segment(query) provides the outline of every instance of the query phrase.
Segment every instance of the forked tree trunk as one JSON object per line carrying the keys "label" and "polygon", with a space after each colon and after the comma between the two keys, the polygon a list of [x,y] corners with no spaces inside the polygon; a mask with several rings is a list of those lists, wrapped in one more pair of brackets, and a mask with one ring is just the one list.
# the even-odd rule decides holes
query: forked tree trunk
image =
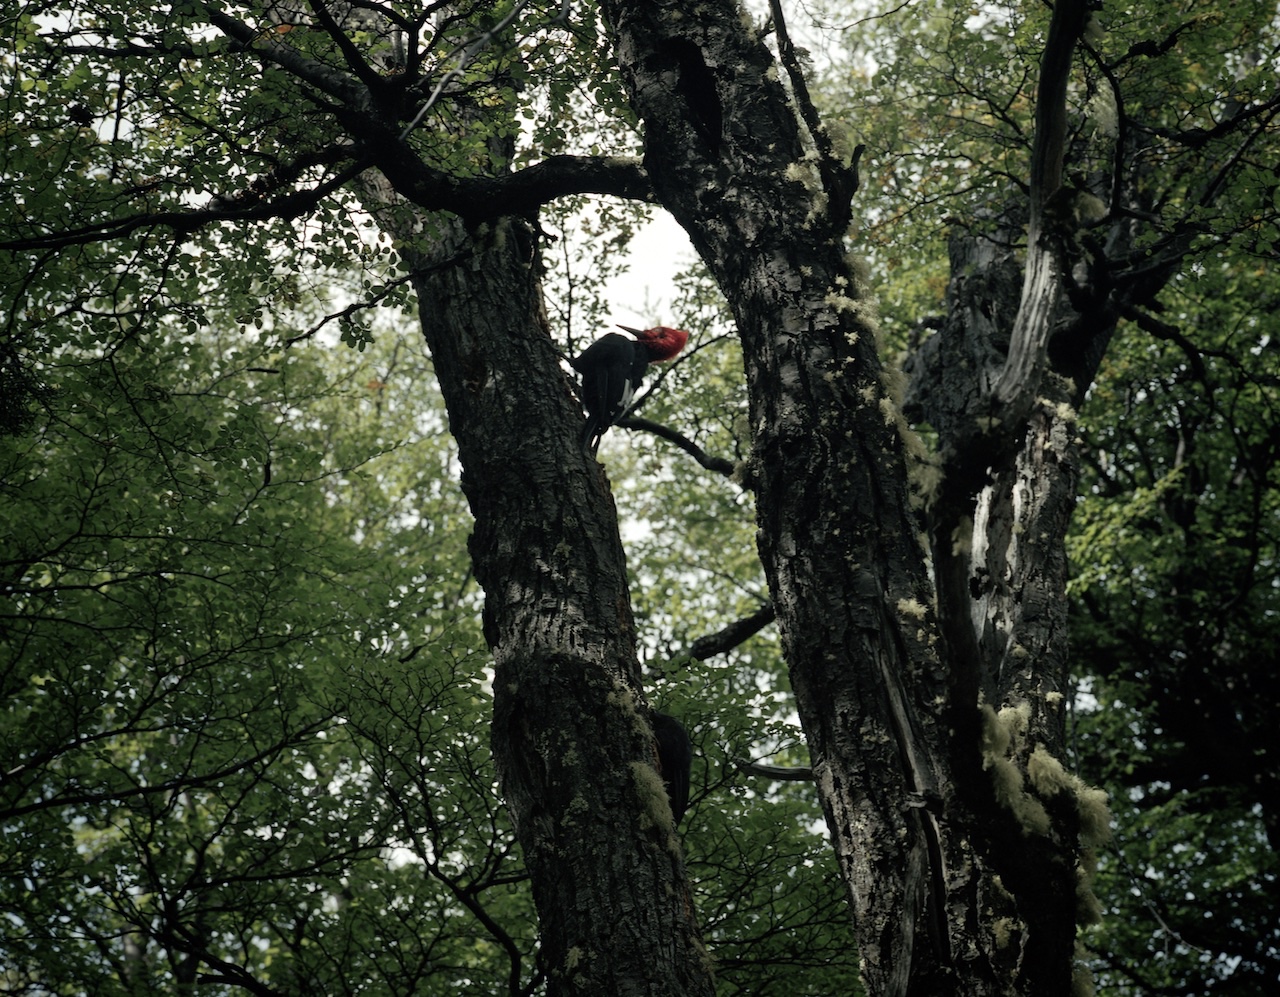
{"label": "forked tree trunk", "polygon": [[[1062,246],[1042,237],[1045,203],[1061,180],[1064,80],[1084,8],[1074,0],[1054,9],[1032,168],[1029,251],[1024,263],[992,253],[977,266],[956,249],[971,281],[953,286],[951,315],[917,376],[919,403],[943,438],[943,485],[932,492],[927,531],[909,480],[933,471],[897,408],[902,376],[883,368],[869,291],[843,247],[855,177],[831,157],[793,62],[789,94],[768,49],[731,0],[606,3],[620,64],[646,131],[648,176],[661,201],[685,227],[731,303],[742,339],[751,407],[760,548],[832,838],[851,900],[869,994],[1065,994],[1070,990],[1084,824],[1098,823],[1096,801],[1061,768],[1065,561],[1061,549],[1074,489],[1067,385],[1045,380],[1050,337],[1073,320],[1061,304]],[[495,655],[493,744],[504,790],[533,878],[549,992],[558,994],[709,994],[712,989],[645,717],[616,513],[603,471],[577,445],[582,416],[552,344],[541,307],[535,226],[512,217],[470,226],[416,214],[377,179],[366,181],[366,199],[413,266],[423,324],[456,438],[476,527],[470,550],[486,595],[485,631]],[[396,122],[370,123],[361,111],[348,117],[402,195],[430,199],[391,134]],[[1018,318],[1010,328],[983,327],[984,295]]]}
{"label": "forked tree trunk", "polygon": [[[967,453],[990,457],[993,473],[956,473],[935,496],[934,526],[956,527],[934,537],[940,588],[935,592],[921,517],[914,511],[909,476],[929,471],[896,406],[897,379],[879,360],[874,308],[855,264],[844,256],[849,177],[825,157],[821,133],[803,131],[804,94],[795,76],[788,96],[769,50],[730,1],[606,3],[619,61],[646,131],[646,164],[660,198],[685,228],[728,299],[742,339],[750,396],[760,548],[829,827],[850,895],[869,994],[1066,994],[1070,991],[1079,888],[1081,808],[1091,800],[1061,767],[1065,563],[1061,547],[1075,484],[1066,411],[1040,399],[1046,344],[1058,311],[1058,254],[1033,248],[1028,280],[1013,282],[1021,326],[985,366],[970,368],[963,394],[986,406],[956,425]],[[1082,5],[1065,3],[1053,54],[1062,73],[1081,28]],[[1062,164],[1059,158],[1036,180],[1053,190]],[[1050,88],[1048,99],[1061,101],[1065,86]],[[999,432],[974,428],[981,415]]]}

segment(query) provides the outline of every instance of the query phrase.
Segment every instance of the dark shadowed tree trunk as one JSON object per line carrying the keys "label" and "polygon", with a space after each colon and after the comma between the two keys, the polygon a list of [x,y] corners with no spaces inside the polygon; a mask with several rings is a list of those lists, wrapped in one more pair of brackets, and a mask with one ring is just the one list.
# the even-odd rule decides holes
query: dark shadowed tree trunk
{"label": "dark shadowed tree trunk", "polygon": [[[868,990],[875,994],[1005,993],[1064,994],[1070,989],[1077,908],[1082,904],[1080,812],[1106,824],[1099,802],[1062,770],[1065,572],[1062,543],[1075,485],[1067,391],[1043,384],[1048,341],[1060,314],[1062,252],[1042,233],[1042,205],[1060,186],[1066,72],[1085,19],[1083,4],[1060,4],[1046,50],[1032,189],[1030,245],[1025,281],[1010,258],[994,261],[1013,295],[1002,303],[1016,323],[989,330],[1004,342],[969,342],[985,363],[968,363],[945,388],[963,408],[943,430],[944,484],[927,491],[940,586],[936,602],[922,520],[914,509],[909,477],[930,478],[924,454],[899,414],[897,376],[879,360],[874,305],[843,243],[857,177],[832,152],[796,73],[788,96],[771,53],[731,4],[606,3],[623,71],[646,129],[646,164],[660,199],[688,231],[732,306],[743,344],[750,395],[760,544],[816,776],[852,902]],[[774,21],[785,63],[789,44],[776,7]]]}
{"label": "dark shadowed tree trunk", "polygon": [[[476,577],[485,590],[484,631],[494,657],[492,746],[506,801],[531,873],[540,931],[539,970],[553,995],[710,995],[713,975],[696,922],[678,837],[661,777],[640,672],[616,510],[604,469],[580,447],[582,410],[551,337],[542,299],[536,205],[561,193],[599,189],[638,197],[649,190],[636,163],[564,158],[520,175],[505,171],[511,155],[509,104],[491,99],[482,109],[462,97],[454,120],[468,123],[472,146],[497,168],[455,177],[428,166],[407,145],[403,106],[366,66],[353,79],[269,42],[268,60],[318,85],[341,104],[335,112],[368,167],[356,180],[360,195],[411,270],[422,326],[459,450],[463,488],[476,521],[469,547]],[[213,17],[221,29],[247,44],[259,36],[221,13]],[[319,16],[336,39],[344,30],[325,10]],[[370,13],[358,15],[365,28],[381,23]],[[477,54],[493,33],[472,40]]]}
{"label": "dark shadowed tree trunk", "polygon": [[391,234],[404,237],[421,318],[463,467],[462,484],[476,521],[470,549],[477,578],[485,590],[484,629],[494,655],[493,747],[505,797],[531,873],[540,926],[540,969],[555,994],[711,994],[714,988],[690,898],[681,849],[660,775],[640,675],[617,514],[604,470],[580,447],[581,410],[549,334],[542,298],[536,227],[527,220],[509,217],[469,226],[450,218],[415,214],[383,183],[365,178],[365,197]]}

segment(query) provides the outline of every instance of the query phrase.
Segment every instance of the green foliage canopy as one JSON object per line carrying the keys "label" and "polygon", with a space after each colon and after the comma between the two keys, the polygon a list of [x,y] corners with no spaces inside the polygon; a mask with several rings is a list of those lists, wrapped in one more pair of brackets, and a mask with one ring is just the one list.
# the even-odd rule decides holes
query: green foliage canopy
{"label": "green foliage canopy", "polygon": [[[312,77],[299,115],[295,79],[244,58],[246,42],[211,30],[200,5],[5,4],[2,231],[28,248],[1,257],[6,436],[1,441],[4,690],[0,729],[4,988],[17,992],[154,992],[187,980],[199,960],[208,983],[260,992],[524,992],[539,987],[532,912],[486,753],[487,677],[464,548],[467,525],[428,360],[389,330],[376,339],[368,305],[407,304],[401,257],[343,190],[357,162],[335,133],[327,76]],[[1081,424],[1092,463],[1074,543],[1080,672],[1098,705],[1080,718],[1081,761],[1117,796],[1118,846],[1102,861],[1101,895],[1118,916],[1090,937],[1107,984],[1137,993],[1219,979],[1241,991],[1275,977],[1275,769],[1266,734],[1275,672],[1258,666],[1276,644],[1275,188],[1274,5],[1241,2],[1222,9],[1148,4],[1105,13],[1106,33],[1082,59],[1072,159],[1091,188],[1110,194],[1110,153],[1122,143],[1149,220],[1146,249],[1185,239],[1194,267],[1118,339]],[[776,646],[766,633],[710,666],[689,663],[688,646],[727,619],[758,609],[763,592],[745,495],[644,443],[618,499],[639,530],[629,550],[656,701],[687,720],[701,749],[686,845],[724,992],[843,992],[856,974],[811,793],[788,783],[762,787],[734,767],[745,754],[802,764]],[[1024,172],[1040,21],[1024,3],[973,10],[936,4],[857,32],[879,65],[832,79],[828,101],[864,110],[849,137],[867,143],[856,246],[873,261],[887,321],[905,346],[943,304],[947,230],[996,224],[982,209]],[[410,139],[426,163],[455,176],[488,171],[498,142],[515,141],[517,164],[550,154],[639,149],[594,11],[557,26],[558,4],[528,4],[514,45],[486,47],[464,66],[456,52],[512,8],[468,7],[439,30],[432,58],[459,71],[458,101],[438,104]],[[734,463],[747,454],[736,349],[717,333],[718,309],[694,288],[681,306],[706,345],[668,374],[645,412]],[[564,271],[553,289],[559,332],[567,344],[595,325],[600,305],[592,280]],[[324,67],[347,66],[324,33],[263,16],[246,20]],[[528,127],[461,128],[459,111],[514,103]],[[1259,107],[1255,140],[1232,148],[1219,140],[1232,103]],[[597,237],[615,248],[634,215],[597,207]],[[1174,953],[1152,971],[1145,959],[1153,935]],[[394,98],[396,64],[369,64]],[[364,357],[328,350],[330,328]]]}

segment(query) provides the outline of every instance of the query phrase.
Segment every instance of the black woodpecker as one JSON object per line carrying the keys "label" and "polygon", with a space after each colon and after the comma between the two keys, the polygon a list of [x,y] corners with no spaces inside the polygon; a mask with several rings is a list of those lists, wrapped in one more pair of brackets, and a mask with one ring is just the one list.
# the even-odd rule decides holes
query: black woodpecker
{"label": "black woodpecker", "polygon": [[688,339],[688,332],[663,326],[641,331],[623,326],[624,330],[634,334],[634,339],[615,333],[606,334],[569,362],[582,376],[582,399],[587,415],[582,441],[585,450],[594,456],[603,435],[629,408],[635,391],[644,377],[648,363],[671,360],[683,349]]}
{"label": "black woodpecker", "polygon": [[674,823],[677,827],[688,807],[692,756],[692,743],[686,730],[681,723],[672,716],[655,711],[651,719],[657,745],[660,772],[669,797]]}

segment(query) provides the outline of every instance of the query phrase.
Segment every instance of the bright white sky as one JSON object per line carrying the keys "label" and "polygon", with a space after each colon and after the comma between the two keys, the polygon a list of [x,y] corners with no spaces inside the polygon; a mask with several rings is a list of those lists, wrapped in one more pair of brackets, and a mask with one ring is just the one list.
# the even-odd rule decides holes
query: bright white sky
{"label": "bright white sky", "polygon": [[671,314],[671,304],[674,297],[674,276],[696,260],[696,253],[682,229],[665,211],[656,210],[652,221],[639,231],[631,242],[628,271],[606,284],[605,297],[612,305],[608,322],[644,329],[656,324],[680,325],[679,316]]}

